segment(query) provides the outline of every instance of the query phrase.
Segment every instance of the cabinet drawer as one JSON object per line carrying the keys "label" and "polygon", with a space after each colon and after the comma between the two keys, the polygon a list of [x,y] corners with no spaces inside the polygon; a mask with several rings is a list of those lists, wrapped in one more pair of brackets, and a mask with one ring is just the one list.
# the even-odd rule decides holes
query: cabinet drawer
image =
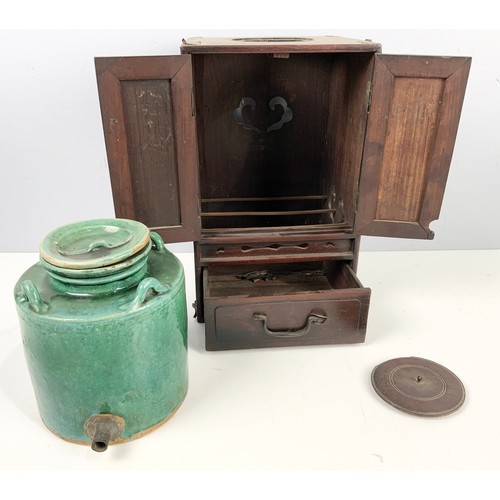
{"label": "cabinet drawer", "polygon": [[370,290],[363,287],[348,264],[340,261],[329,261],[325,263],[310,263],[302,267],[298,265],[290,268],[290,264],[266,270],[271,278],[267,279],[264,273],[259,280],[259,270],[247,271],[248,275],[256,277],[254,281],[242,277],[241,270],[221,269],[205,269],[204,279],[205,295],[206,350],[215,350],[304,345],[357,343],[364,342],[370,295]]}
{"label": "cabinet drawer", "polygon": [[276,262],[285,261],[291,258],[296,261],[305,261],[331,259],[353,259],[354,239],[333,239],[326,241],[307,241],[263,243],[221,244],[200,244],[201,264],[207,264],[227,261],[244,263],[259,262]]}

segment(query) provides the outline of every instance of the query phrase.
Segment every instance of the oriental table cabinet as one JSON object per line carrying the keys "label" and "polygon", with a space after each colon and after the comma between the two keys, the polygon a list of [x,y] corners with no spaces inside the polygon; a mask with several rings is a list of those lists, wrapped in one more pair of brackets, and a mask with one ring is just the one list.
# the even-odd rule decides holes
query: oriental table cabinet
{"label": "oriental table cabinet", "polygon": [[181,55],[163,56],[96,58],[98,85],[116,217],[139,220],[161,235],[166,242],[194,241],[197,320],[206,324],[206,350],[299,345],[364,342],[370,293],[355,276],[360,235],[432,239],[431,222],[438,219],[457,130],[471,58],[384,55],[378,43],[334,37],[291,38],[189,39],[181,44]]}

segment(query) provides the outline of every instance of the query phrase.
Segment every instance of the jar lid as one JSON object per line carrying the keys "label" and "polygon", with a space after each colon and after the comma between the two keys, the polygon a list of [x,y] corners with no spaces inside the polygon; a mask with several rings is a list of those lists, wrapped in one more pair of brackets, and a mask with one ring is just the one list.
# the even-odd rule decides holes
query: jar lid
{"label": "jar lid", "polygon": [[60,227],[48,234],[43,240],[40,246],[40,254],[41,258],[57,267],[71,269],[90,269],[108,266],[127,259],[142,250],[150,242],[150,231],[143,223],[126,219],[96,219],[78,222]]}

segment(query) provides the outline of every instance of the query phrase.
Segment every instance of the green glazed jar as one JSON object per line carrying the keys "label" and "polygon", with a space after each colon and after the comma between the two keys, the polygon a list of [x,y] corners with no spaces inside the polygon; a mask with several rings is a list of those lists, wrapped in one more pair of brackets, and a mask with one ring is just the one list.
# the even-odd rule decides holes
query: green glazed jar
{"label": "green glazed jar", "polygon": [[75,223],[55,230],[44,239],[40,247],[40,262],[32,266],[21,276],[14,290],[26,358],[42,420],[51,431],[65,440],[82,444],[91,444],[95,451],[104,451],[108,445],[135,439],[159,426],[172,416],[185,398],[188,386],[187,351],[187,317],[183,267],[176,257],[166,249],[160,236],[138,222],[122,219],[106,219]]}

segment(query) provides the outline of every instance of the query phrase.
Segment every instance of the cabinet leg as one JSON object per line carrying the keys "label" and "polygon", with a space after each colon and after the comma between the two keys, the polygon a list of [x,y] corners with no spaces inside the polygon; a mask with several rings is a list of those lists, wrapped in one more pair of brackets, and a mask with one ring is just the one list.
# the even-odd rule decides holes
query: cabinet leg
{"label": "cabinet leg", "polygon": [[193,305],[195,312],[195,317],[198,323],[204,323],[204,307],[203,284],[203,270],[200,264],[200,251],[199,246],[196,241],[194,243],[195,272],[195,279],[196,299]]}

